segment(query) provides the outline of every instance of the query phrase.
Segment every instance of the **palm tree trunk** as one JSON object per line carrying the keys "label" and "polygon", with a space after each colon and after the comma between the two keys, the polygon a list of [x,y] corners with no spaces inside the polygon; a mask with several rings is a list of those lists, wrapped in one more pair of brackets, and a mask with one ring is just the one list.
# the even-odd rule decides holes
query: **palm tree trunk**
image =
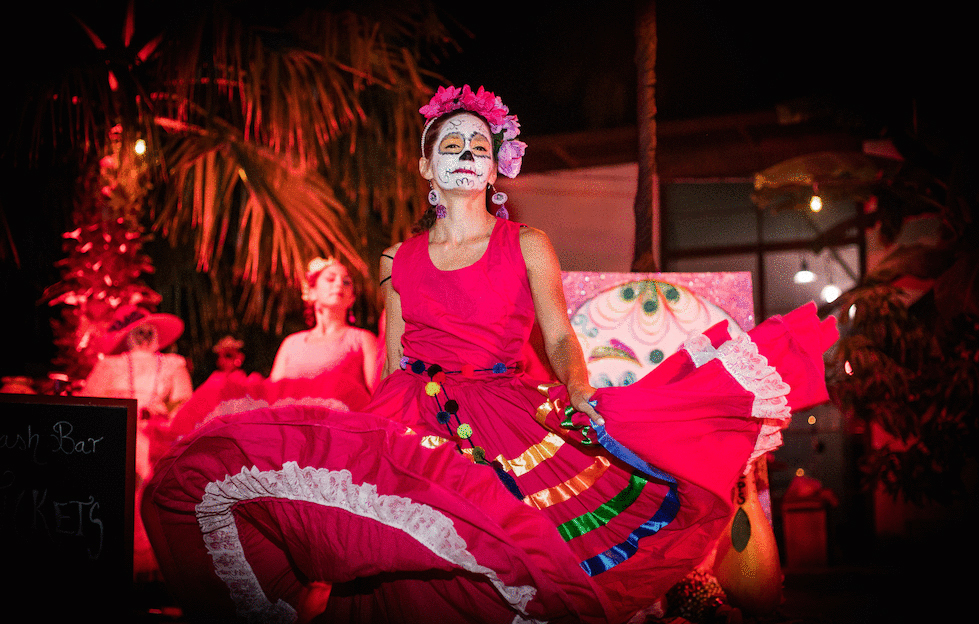
{"label": "palm tree trunk", "polygon": [[659,264],[660,231],[659,224],[659,184],[656,165],[656,115],[655,92],[656,76],[655,69],[657,45],[655,0],[637,0],[636,10],[637,119],[638,148],[638,180],[634,206],[635,228],[632,272],[655,272]]}

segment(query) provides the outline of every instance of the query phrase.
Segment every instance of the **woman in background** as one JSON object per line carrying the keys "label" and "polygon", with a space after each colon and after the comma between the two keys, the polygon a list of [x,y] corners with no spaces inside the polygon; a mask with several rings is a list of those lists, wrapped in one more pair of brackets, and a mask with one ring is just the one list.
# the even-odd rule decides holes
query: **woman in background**
{"label": "woman in background", "polygon": [[353,317],[351,310],[357,295],[349,271],[345,265],[335,258],[318,257],[309,262],[302,289],[306,320],[309,329],[296,332],[286,337],[278,348],[266,387],[261,394],[270,404],[285,402],[321,403],[336,409],[359,411],[367,405],[377,380],[378,345],[376,336],[369,331],[352,325]]}
{"label": "woman in background", "polygon": [[[157,438],[168,426],[177,409],[191,397],[193,389],[185,358],[177,354],[161,352],[176,341],[183,332],[183,320],[171,314],[154,314],[138,306],[126,305],[117,310],[107,332],[101,338],[99,359],[87,377],[83,392],[89,396],[136,399],[138,416],[136,450],[137,510],[145,483],[151,478],[153,461],[151,455],[158,444]],[[141,519],[137,513],[135,525],[134,570],[137,575],[153,573],[157,568]]]}
{"label": "woman in background", "polygon": [[[219,357],[219,369],[194,391],[193,397],[179,412],[166,432],[171,444],[215,417],[241,412],[258,407],[286,404],[315,404],[343,411],[363,409],[368,403],[379,372],[377,338],[370,331],[353,326],[351,308],[357,297],[348,269],[335,258],[315,258],[309,263],[302,289],[306,318],[309,329],[293,333],[285,338],[277,351],[269,378],[253,373],[246,376],[240,368],[243,357],[239,347],[225,339],[213,348]],[[222,364],[230,370],[221,369]]]}
{"label": "woman in background", "polygon": [[[353,283],[347,268],[335,258],[316,258],[308,264],[303,291],[307,320],[311,328],[287,336],[278,349],[269,379],[272,383],[285,379],[314,379],[326,374],[336,377],[343,377],[344,382],[364,391],[364,398],[368,398],[376,382],[377,338],[372,332],[351,325],[351,308],[356,299]],[[353,410],[365,406],[358,401],[358,405],[349,405]]]}

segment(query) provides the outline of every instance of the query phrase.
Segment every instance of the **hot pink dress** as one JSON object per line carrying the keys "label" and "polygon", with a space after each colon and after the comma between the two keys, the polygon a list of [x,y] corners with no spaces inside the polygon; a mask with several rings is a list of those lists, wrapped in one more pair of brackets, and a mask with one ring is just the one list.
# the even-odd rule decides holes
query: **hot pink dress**
{"label": "hot pink dress", "polygon": [[309,330],[293,333],[285,338],[279,349],[279,355],[285,354],[282,378],[273,381],[255,373],[247,375],[240,370],[229,373],[217,371],[195,389],[191,398],[176,412],[167,428],[160,432],[160,449],[166,450],[179,438],[200,427],[214,417],[264,406],[291,404],[319,405],[339,411],[362,410],[371,399],[368,381],[365,377],[365,349],[377,350],[376,337],[367,330],[350,327],[336,344],[325,344],[306,341]]}
{"label": "hot pink dress", "polygon": [[304,582],[322,581],[334,584],[321,621],[394,622],[624,622],[657,599],[707,555],[733,511],[731,488],[751,459],[777,446],[790,411],[827,400],[821,354],[837,338],[834,324],[816,319],[813,306],[765,322],[745,337],[731,339],[724,324],[710,328],[633,386],[599,389],[594,398],[607,424],[598,427],[566,406],[564,387],[523,375],[521,354],[535,318],[519,237],[520,225],[499,219],[483,258],[467,268],[441,272],[430,260],[426,233],[403,242],[395,258],[392,281],[401,298],[405,323],[403,368],[385,379],[364,411],[323,414],[324,407],[290,406],[221,417],[185,439],[158,466],[144,514],[171,590],[194,613],[278,622],[294,620]]}

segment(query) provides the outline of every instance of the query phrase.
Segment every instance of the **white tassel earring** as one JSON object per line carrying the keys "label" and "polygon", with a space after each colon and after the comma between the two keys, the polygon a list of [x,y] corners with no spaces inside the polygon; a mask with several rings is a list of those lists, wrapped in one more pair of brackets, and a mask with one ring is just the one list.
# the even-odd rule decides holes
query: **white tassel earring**
{"label": "white tassel earring", "polygon": [[436,217],[439,219],[445,218],[446,214],[446,208],[443,204],[439,203],[439,197],[431,182],[430,183],[430,192],[428,195],[428,200],[431,205],[435,207]]}
{"label": "white tassel earring", "polygon": [[499,207],[494,216],[504,219],[509,219],[509,214],[505,204],[508,199],[507,193],[496,191],[494,187],[490,184],[490,189],[492,193],[491,198],[491,202]]}

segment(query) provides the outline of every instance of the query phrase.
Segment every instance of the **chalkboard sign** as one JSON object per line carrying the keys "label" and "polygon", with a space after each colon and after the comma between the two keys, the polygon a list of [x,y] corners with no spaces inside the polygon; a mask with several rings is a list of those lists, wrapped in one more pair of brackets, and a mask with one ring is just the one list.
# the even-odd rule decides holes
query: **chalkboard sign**
{"label": "chalkboard sign", "polygon": [[73,616],[128,614],[133,588],[133,536],[135,481],[136,400],[0,394],[0,531],[2,567],[6,580],[0,581],[0,605],[26,607],[34,621],[51,621],[69,613]]}

